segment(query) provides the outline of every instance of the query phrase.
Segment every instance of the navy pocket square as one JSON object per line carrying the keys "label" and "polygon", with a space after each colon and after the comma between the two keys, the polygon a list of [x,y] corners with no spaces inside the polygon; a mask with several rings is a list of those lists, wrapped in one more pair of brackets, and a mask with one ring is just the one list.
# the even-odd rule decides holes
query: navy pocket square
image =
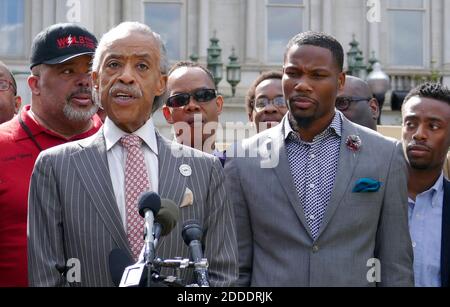
{"label": "navy pocket square", "polygon": [[354,193],[373,192],[377,192],[380,188],[382,183],[378,181],[370,178],[362,178],[358,180],[357,181],[352,191]]}

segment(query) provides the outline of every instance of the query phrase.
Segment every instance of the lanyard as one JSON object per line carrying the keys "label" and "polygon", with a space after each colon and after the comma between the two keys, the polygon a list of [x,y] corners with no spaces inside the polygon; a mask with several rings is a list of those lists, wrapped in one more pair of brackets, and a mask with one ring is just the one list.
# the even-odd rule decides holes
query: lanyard
{"label": "lanyard", "polygon": [[22,119],[22,113],[21,111],[18,115],[18,119],[20,124],[22,128],[38,149],[40,153],[43,149],[42,148],[33,135],[30,129],[29,128]]}

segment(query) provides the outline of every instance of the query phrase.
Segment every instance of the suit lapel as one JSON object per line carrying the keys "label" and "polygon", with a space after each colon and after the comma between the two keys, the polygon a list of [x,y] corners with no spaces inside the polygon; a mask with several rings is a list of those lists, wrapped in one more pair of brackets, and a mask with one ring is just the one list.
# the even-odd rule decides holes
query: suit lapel
{"label": "suit lapel", "polygon": [[278,125],[271,131],[273,132],[270,136],[272,142],[271,146],[274,146],[274,152],[278,154],[279,160],[278,164],[273,170],[281,185],[287,197],[297,216],[301,222],[311,238],[312,238],[312,235],[306,220],[296,189],[294,185],[285,146],[284,135],[284,126],[288,116],[285,116],[282,122]]}
{"label": "suit lapel", "polygon": [[84,187],[100,217],[116,243],[121,248],[130,251],[126,234],[122,222],[114,194],[106,154],[106,146],[102,127],[98,133],[91,138],[86,139],[79,142],[80,146],[85,147],[71,156],[71,162],[74,166]]}
{"label": "suit lapel", "polygon": [[442,287],[450,287],[450,182],[444,179],[444,197],[442,217],[442,225],[441,248],[441,283]]}
{"label": "suit lapel", "polygon": [[181,145],[178,144],[165,139],[157,133],[156,134],[158,148],[159,195],[163,198],[171,199],[180,207],[186,187],[186,178],[181,173],[179,168],[183,164],[188,164]]}
{"label": "suit lapel", "polygon": [[[321,234],[324,231],[341,202],[346,192],[351,184],[351,180],[360,155],[360,151],[353,152],[347,147],[346,142],[347,138],[351,135],[359,135],[357,128],[342,116],[342,135],[340,145],[339,160],[336,172],[334,185],[331,197],[326,210],[324,216],[317,238],[319,238]],[[361,146],[365,146],[363,142]]]}

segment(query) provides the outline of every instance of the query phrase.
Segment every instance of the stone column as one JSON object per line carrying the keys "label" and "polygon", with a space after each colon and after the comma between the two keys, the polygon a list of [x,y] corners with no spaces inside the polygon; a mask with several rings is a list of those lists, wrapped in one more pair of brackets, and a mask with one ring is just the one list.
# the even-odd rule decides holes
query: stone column
{"label": "stone column", "polygon": [[246,23],[245,56],[245,60],[252,62],[257,60],[258,56],[257,45],[258,47],[257,36],[258,29],[257,26],[257,13],[258,5],[256,0],[247,0],[246,15]]}
{"label": "stone column", "polygon": [[199,50],[198,50],[200,58],[206,61],[207,53],[207,49],[209,45],[209,30],[210,26],[209,17],[210,12],[209,5],[209,0],[199,0],[199,27],[198,31],[199,35],[198,34],[199,40]]}

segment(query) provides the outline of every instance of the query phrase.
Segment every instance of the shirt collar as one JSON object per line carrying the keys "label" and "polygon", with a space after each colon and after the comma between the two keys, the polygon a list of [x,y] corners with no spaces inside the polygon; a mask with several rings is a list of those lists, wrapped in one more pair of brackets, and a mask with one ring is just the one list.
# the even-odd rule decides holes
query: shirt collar
{"label": "shirt collar", "polygon": [[92,118],[93,123],[93,127],[87,131],[80,134],[74,136],[68,139],[42,126],[38,123],[33,118],[30,113],[31,105],[26,105],[13,120],[17,120],[18,125],[19,129],[16,129],[13,136],[16,141],[29,138],[29,135],[21,128],[19,123],[18,116],[20,116],[25,124],[30,130],[31,134],[34,136],[44,133],[60,139],[66,142],[71,141],[82,139],[90,136],[100,129],[103,124],[99,116],[95,114]]}
{"label": "shirt collar", "polygon": [[[443,193],[444,176],[443,171],[440,176],[436,181],[434,185],[429,189],[428,190],[421,193],[416,196],[416,200],[419,195],[431,194],[431,204],[430,202],[431,207],[439,206],[441,204],[436,203],[437,196],[441,193]],[[408,203],[414,205],[415,201],[408,197]]]}
{"label": "shirt collar", "polygon": [[[332,121],[328,127],[322,132],[320,134],[328,133],[330,132],[334,132],[337,136],[341,137],[342,135],[342,117],[343,115],[340,111],[336,110],[335,114]],[[288,138],[291,133],[295,133],[289,121],[289,115],[290,113],[288,112],[285,117],[284,125],[283,130],[284,128],[284,136],[285,140]]]}
{"label": "shirt collar", "polygon": [[[134,132],[132,134],[139,136],[148,147],[157,155],[158,151],[154,123],[151,117],[144,125]],[[107,117],[104,124],[104,133],[107,152],[124,136],[128,134],[122,130],[111,120]]]}

